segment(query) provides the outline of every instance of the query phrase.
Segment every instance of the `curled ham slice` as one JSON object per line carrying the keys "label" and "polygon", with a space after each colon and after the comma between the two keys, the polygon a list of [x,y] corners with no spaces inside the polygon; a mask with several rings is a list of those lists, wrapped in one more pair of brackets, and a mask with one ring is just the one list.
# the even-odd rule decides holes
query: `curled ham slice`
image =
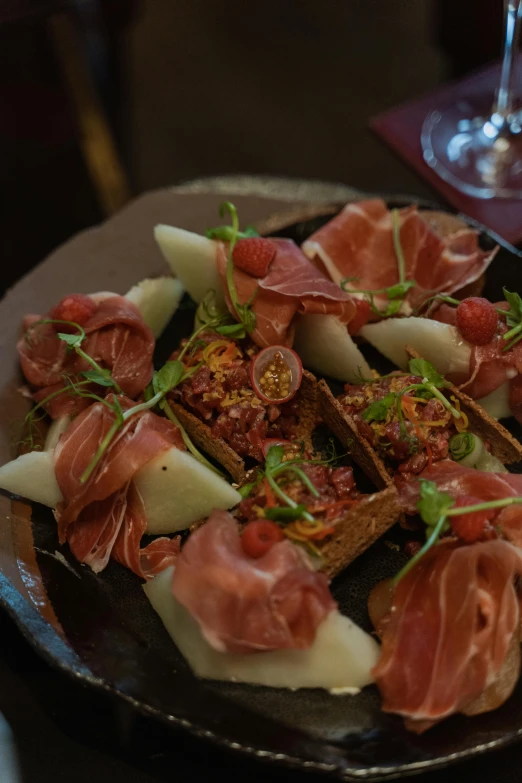
{"label": "curled ham slice", "polygon": [[[391,611],[380,621],[378,631],[382,641],[382,655],[373,673],[383,698],[382,710],[407,717],[409,729],[423,731],[435,722],[457,712],[474,712],[490,709],[485,702],[480,708],[476,700],[505,676],[505,663],[514,643],[518,648],[519,624],[519,602],[514,579],[522,574],[522,553],[508,542],[496,540],[464,546],[452,540],[434,547],[399,583],[395,590]],[[502,682],[502,701],[510,695],[518,679],[519,657],[510,675],[509,683]]]}
{"label": "curled ham slice", "polygon": [[305,649],[313,643],[318,626],[337,605],[330,594],[326,577],[312,570],[304,553],[288,540],[277,543],[263,557],[251,558],[243,550],[236,522],[228,512],[215,510],[205,525],[192,534],[183,548],[175,569],[172,586],[174,596],[196,619],[207,642],[217,650],[235,653],[247,653],[290,648]]}
{"label": "curled ham slice", "polygon": [[[351,277],[358,278],[352,284],[352,288],[375,290],[389,287],[399,282],[397,258],[393,242],[393,232],[391,212],[380,198],[349,204],[335,217],[308,238],[303,244],[303,250],[307,256],[321,264],[335,282]],[[400,239],[404,257],[406,279],[415,279],[418,284],[407,293],[406,302],[412,308],[418,305],[428,296],[436,292],[452,293],[479,278],[491,262],[496,252],[486,253],[479,248],[476,231],[465,228],[443,239],[436,234],[413,205],[399,211]],[[375,295],[375,304],[384,309],[388,303],[386,295]]]}
{"label": "curled ham slice", "polygon": [[[496,473],[480,471],[462,466],[451,460],[442,460],[433,464],[422,472],[421,478],[435,482],[439,491],[446,492],[455,498],[461,495],[468,495],[476,497],[483,501],[489,501],[509,497],[522,496],[522,474]],[[406,513],[413,514],[417,513],[416,505],[420,497],[420,485],[418,479],[410,479],[398,474],[395,479],[401,504]],[[522,506],[519,514],[522,515]]]}
{"label": "curled ham slice", "polygon": [[[255,343],[262,347],[277,344],[291,345],[293,339],[292,320],[297,313],[310,313],[335,315],[344,323],[348,323],[355,315],[356,307],[351,297],[346,294],[311,263],[292,240],[284,239],[270,239],[277,249],[266,276],[261,279],[255,278],[236,268],[233,274],[240,303],[244,304],[254,296],[252,307],[256,317],[257,327],[251,336]],[[217,243],[217,264],[226,291],[226,257],[225,248],[222,243]],[[231,302],[226,300],[230,311],[234,314]]]}
{"label": "curled ham slice", "polygon": [[[114,421],[114,414],[104,403],[96,403],[78,415],[60,439],[55,451],[55,473],[64,501],[56,511],[60,543],[67,542],[78,561],[89,564],[95,572],[101,571],[113,557],[143,578],[149,578],[173,563],[179,551],[179,539],[159,538],[140,550],[140,542],[146,528],[145,510],[140,496],[131,481],[137,471],[158,454],[174,446],[184,448],[180,432],[174,424],[148,411],[143,411],[129,418],[125,425],[118,431],[90,479],[83,485],[80,479]],[[119,397],[123,411],[132,407],[132,401]]]}
{"label": "curled ham slice", "polygon": [[[128,397],[135,398],[142,392],[151,379],[153,370],[152,357],[155,343],[153,334],[144,321],[135,305],[122,296],[111,296],[97,302],[97,309],[83,327],[87,336],[82,346],[83,350],[105,368],[110,370],[114,379]],[[63,373],[73,376],[91,367],[73,351],[68,351],[64,342],[57,337],[57,329],[51,324],[38,325],[28,333],[28,329],[36,320],[40,320],[40,316],[29,316],[24,319],[24,333],[17,345],[22,370],[27,380],[35,389],[34,400],[38,402],[63,386]],[[83,400],[65,395],[58,395],[49,406],[48,411],[53,418],[78,412],[89,404]]]}

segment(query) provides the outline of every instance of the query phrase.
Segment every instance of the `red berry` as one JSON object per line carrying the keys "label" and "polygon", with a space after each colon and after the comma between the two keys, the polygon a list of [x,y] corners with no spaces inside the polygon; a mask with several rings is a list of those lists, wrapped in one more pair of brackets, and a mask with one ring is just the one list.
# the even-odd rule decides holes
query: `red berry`
{"label": "red berry", "polygon": [[278,525],[269,520],[260,519],[248,523],[244,529],[241,539],[242,547],[246,554],[253,558],[259,558],[268,552],[274,544],[284,539],[284,534]]}
{"label": "red berry", "polygon": [[[56,320],[69,321],[76,323],[82,326],[90,319],[98,307],[90,297],[82,294],[71,294],[60,301],[49,313],[49,318]],[[58,331],[62,331],[66,333],[75,331],[74,327],[66,324],[61,325],[57,324]]]}
{"label": "red berry", "polygon": [[419,541],[411,540],[405,544],[404,549],[405,554],[410,558],[417,554],[420,550],[422,545]]}
{"label": "red berry", "polygon": [[276,246],[268,239],[256,237],[240,239],[235,246],[232,257],[235,266],[253,277],[263,277],[266,275],[270,265],[274,258],[276,251]]}
{"label": "red berry", "polygon": [[[467,543],[473,543],[485,537],[487,530],[487,524],[494,516],[497,510],[493,509],[486,509],[456,516],[450,518],[451,526],[455,535],[459,538]],[[463,508],[469,506],[478,504],[482,502],[480,498],[469,495],[464,495],[457,498],[454,508]]]}
{"label": "red berry", "polygon": [[498,315],[493,304],[484,298],[478,297],[470,297],[463,300],[458,306],[456,312],[456,325],[459,332],[465,340],[475,345],[484,345],[492,341],[496,334],[498,322]]}
{"label": "red berry", "polygon": [[354,316],[348,325],[348,331],[350,335],[356,335],[359,331],[369,320],[371,310],[369,302],[367,300],[354,297],[354,302],[356,306],[356,311]]}

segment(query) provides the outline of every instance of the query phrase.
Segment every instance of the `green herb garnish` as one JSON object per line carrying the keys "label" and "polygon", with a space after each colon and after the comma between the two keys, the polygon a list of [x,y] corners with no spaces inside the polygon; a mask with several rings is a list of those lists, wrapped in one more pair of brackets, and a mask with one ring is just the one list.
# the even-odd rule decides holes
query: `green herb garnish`
{"label": "green herb garnish", "polygon": [[[236,207],[230,202],[223,202],[220,206],[219,213],[222,218],[228,213],[233,221],[231,226],[212,230],[213,232],[220,231],[223,235],[223,228],[227,228],[228,253],[226,271],[226,278],[228,293],[232,306],[243,329],[248,335],[256,329],[256,317],[251,307],[251,305],[257,293],[257,287],[251,298],[243,304],[240,303],[234,279],[234,271],[233,254],[234,248],[240,236],[239,225],[239,221]],[[232,334],[229,330],[228,335]],[[253,236],[250,232],[249,236]]]}
{"label": "green herb garnish", "polygon": [[462,432],[451,437],[449,441],[449,449],[452,456],[455,461],[460,461],[473,452],[476,444],[476,436],[469,432]]}
{"label": "green herb garnish", "polygon": [[455,507],[455,499],[447,493],[439,491],[435,482],[420,479],[420,498],[417,504],[417,508],[422,519],[426,525],[426,542],[416,555],[415,554],[394,578],[395,587],[399,582],[424,556],[440,539],[441,534],[450,529],[450,519],[456,516],[485,510],[503,508],[510,505],[522,504],[522,497],[509,497],[491,501],[487,501],[462,507]]}
{"label": "green herb garnish", "polygon": [[388,414],[389,409],[394,405],[397,397],[396,393],[391,392],[382,399],[373,402],[363,411],[362,416],[363,420],[369,423],[373,421],[377,421],[379,422],[385,420]]}
{"label": "green herb garnish", "polygon": [[[397,262],[399,282],[389,287],[378,289],[355,289],[346,286],[359,279],[354,277],[342,279],[340,285],[343,291],[354,294],[364,294],[373,313],[382,318],[390,317],[399,314],[405,298],[409,290],[417,285],[415,280],[406,280],[406,263],[400,239],[400,219],[398,209],[391,210],[392,220],[393,241]],[[378,309],[374,300],[376,295],[386,295],[389,303],[384,311]]]}

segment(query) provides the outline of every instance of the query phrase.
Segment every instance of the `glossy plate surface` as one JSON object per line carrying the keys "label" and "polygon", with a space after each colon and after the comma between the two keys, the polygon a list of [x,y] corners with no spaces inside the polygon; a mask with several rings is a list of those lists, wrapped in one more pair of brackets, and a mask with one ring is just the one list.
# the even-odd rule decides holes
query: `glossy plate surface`
{"label": "glossy plate surface", "polygon": [[[66,547],[58,547],[53,517],[47,509],[0,496],[0,600],[33,645],[53,664],[94,687],[107,690],[129,701],[140,711],[230,747],[278,762],[325,772],[347,779],[379,780],[439,766],[512,742],[522,734],[522,685],[499,711],[476,718],[454,717],[420,737],[406,732],[400,719],[380,713],[377,689],[368,688],[356,697],[341,697],[310,689],[298,692],[196,681],[145,598],[138,578],[114,562],[98,577],[71,559]],[[65,293],[113,290],[122,293],[139,279],[164,272],[164,265],[152,239],[152,226],[161,221],[199,231],[217,222],[218,197],[202,195],[178,196],[169,191],[158,191],[139,199],[106,224],[79,236],[60,248],[12,290],[0,304],[1,353],[0,458],[3,463],[12,456],[12,435],[28,407],[16,390],[21,382],[14,345],[23,313],[44,312]],[[385,541],[378,542],[333,583],[333,592],[342,610],[370,631],[365,602],[373,583],[396,572],[404,559],[390,544],[401,539],[401,531],[392,531]],[[326,219],[325,214],[310,218],[310,209],[297,206],[294,217],[288,216],[289,202],[245,197],[235,199],[243,224],[279,214],[270,224],[276,232],[300,242]],[[494,300],[500,298],[502,286],[518,289],[520,258],[503,247],[488,274],[486,294]],[[161,340],[157,352],[158,363],[167,357],[179,338],[190,332],[193,311],[181,308]],[[371,362],[381,370],[388,369],[375,355],[368,353]],[[486,232],[480,240],[486,248],[495,243]]]}

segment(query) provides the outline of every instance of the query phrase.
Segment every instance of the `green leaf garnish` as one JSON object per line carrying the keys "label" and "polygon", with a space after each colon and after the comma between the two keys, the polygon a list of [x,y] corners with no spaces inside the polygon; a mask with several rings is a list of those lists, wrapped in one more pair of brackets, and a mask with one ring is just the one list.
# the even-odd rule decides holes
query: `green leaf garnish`
{"label": "green leaf garnish", "polygon": [[[234,236],[234,230],[232,226],[220,226],[213,228],[207,229],[205,233],[206,237],[210,239],[217,239],[226,242],[231,241]],[[259,234],[253,226],[248,226],[242,231],[237,231],[236,239],[259,237]]]}
{"label": "green leaf garnish", "polygon": [[237,490],[241,497],[244,499],[248,497],[252,491],[258,484],[257,480],[256,482],[251,482],[244,485],[238,488]]}
{"label": "green leaf garnish", "polygon": [[509,331],[503,335],[503,340],[509,343],[503,348],[504,353],[514,347],[522,338],[522,300],[518,293],[514,292],[510,292],[503,288],[504,297],[509,305],[509,311],[501,311],[506,317],[507,325],[511,327]]}
{"label": "green leaf garnish", "polygon": [[71,347],[80,346],[83,341],[85,337],[85,333],[81,334],[58,333],[57,337]]}
{"label": "green leaf garnish", "polygon": [[409,361],[408,367],[412,375],[418,376],[437,387],[443,387],[448,385],[447,382],[441,374],[435,369],[431,363],[421,358],[414,358]]}
{"label": "green leaf garnish", "polygon": [[395,393],[391,392],[382,399],[373,402],[362,412],[362,418],[367,422],[377,421],[379,422],[385,420],[388,414],[389,409],[393,406],[397,396]]}
{"label": "green leaf garnish", "polygon": [[522,322],[522,299],[518,293],[514,292],[510,292],[505,288],[503,288],[503,293],[506,301],[509,305],[509,310],[504,312],[506,316],[506,322],[510,327],[516,326]]}
{"label": "green leaf garnish", "polygon": [[289,522],[301,519],[303,518],[307,511],[306,505],[302,504],[299,504],[292,508],[287,506],[283,507],[277,506],[265,508],[264,513],[265,518],[274,521]]}
{"label": "green leaf garnish", "polygon": [[245,327],[241,324],[235,323],[216,327],[216,331],[223,336],[230,337],[238,340],[246,338],[246,332]]}
{"label": "green leaf garnish", "polygon": [[270,471],[279,466],[283,461],[285,454],[284,449],[281,445],[276,445],[270,447],[267,453],[265,464],[266,471]]}
{"label": "green leaf garnish", "polygon": [[82,371],[80,375],[95,384],[106,387],[110,387],[113,386],[113,380],[108,372],[100,372],[96,370],[88,370],[86,371]]}
{"label": "green leaf garnish", "polygon": [[418,510],[424,522],[430,527],[436,524],[441,516],[445,516],[450,508],[455,504],[455,500],[451,495],[439,491],[435,482],[424,480],[420,480],[420,498],[417,504]]}
{"label": "green leaf garnish", "polygon": [[153,380],[153,386],[156,393],[160,392],[166,394],[179,384],[182,379],[185,372],[185,368],[181,361],[177,360],[170,360],[158,371],[154,373]]}

